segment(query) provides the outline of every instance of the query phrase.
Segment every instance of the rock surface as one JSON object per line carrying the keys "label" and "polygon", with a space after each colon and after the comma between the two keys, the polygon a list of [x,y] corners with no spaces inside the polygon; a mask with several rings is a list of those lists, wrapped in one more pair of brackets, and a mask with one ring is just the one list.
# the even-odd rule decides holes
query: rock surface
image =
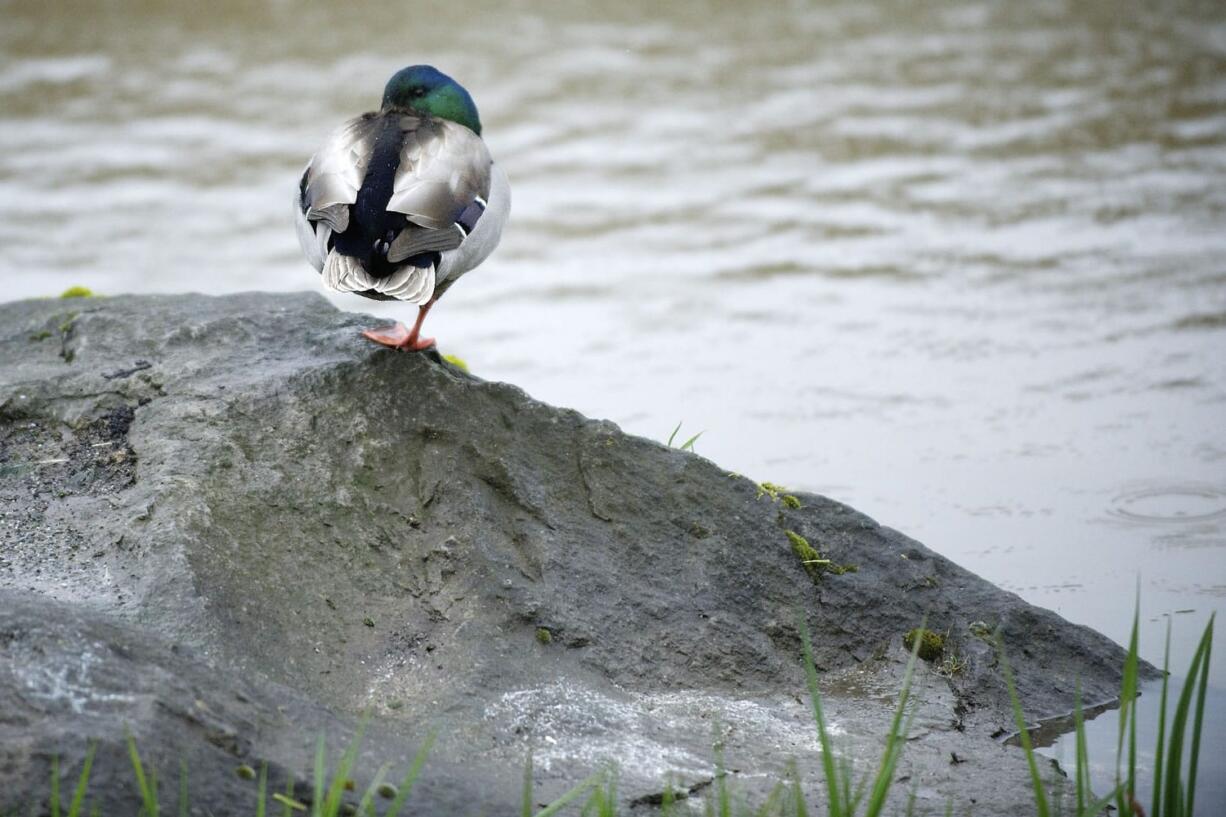
{"label": "rock surface", "polygon": [[[734,785],[756,803],[795,757],[812,805],[824,800],[794,616],[805,615],[838,744],[863,772],[875,766],[907,656],[901,640],[924,616],[963,666],[949,678],[921,662],[915,689],[916,712],[894,794],[917,792],[920,810],[1010,814],[1032,813],[1022,753],[994,738],[1011,727],[1007,695],[982,627],[1000,627],[1030,717],[1067,714],[1078,678],[1087,702],[1115,696],[1123,652],[1105,637],[1023,602],[849,507],[816,495],[775,496],[705,460],[533,400],[517,388],[469,376],[431,354],[402,354],[372,347],[356,334],[371,319],[337,311],[320,297],[297,293],[29,301],[0,305],[0,812],[46,800],[52,755],[72,774],[92,738],[100,744],[91,795],[106,813],[134,812],[138,799],[123,745],[126,728],[165,782],[185,759],[197,814],[252,813],[256,787],[234,769],[268,763],[274,786],[307,776],[317,735],[342,746],[362,712],[372,713],[358,790],[384,761],[399,776],[430,729],[439,735],[411,801],[419,814],[517,813],[525,757],[532,752],[541,802],[613,762],[629,813],[647,813],[667,774],[701,799],[714,773],[712,743],[722,744]],[[802,564],[789,531],[807,541],[830,565]]]}

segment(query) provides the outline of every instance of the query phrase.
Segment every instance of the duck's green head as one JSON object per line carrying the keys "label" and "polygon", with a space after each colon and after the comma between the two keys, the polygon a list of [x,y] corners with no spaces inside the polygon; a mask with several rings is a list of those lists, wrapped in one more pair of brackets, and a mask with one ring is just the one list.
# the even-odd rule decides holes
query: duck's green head
{"label": "duck's green head", "polygon": [[415,65],[404,68],[393,75],[386,85],[382,102],[383,109],[394,108],[406,108],[453,121],[465,126],[480,136],[481,126],[477,109],[469,93],[453,79],[429,65]]}

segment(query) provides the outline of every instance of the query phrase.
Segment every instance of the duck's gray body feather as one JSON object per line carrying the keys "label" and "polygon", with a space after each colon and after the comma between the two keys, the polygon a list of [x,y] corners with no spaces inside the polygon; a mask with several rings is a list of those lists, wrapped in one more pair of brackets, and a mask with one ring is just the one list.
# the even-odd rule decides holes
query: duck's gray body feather
{"label": "duck's gray body feather", "polygon": [[480,264],[496,246],[510,208],[509,184],[480,137],[463,125],[426,115],[392,110],[361,115],[343,124],[306,165],[295,201],[295,219],[300,246],[329,288],[379,299],[397,299],[421,305],[435,298],[463,274]]}

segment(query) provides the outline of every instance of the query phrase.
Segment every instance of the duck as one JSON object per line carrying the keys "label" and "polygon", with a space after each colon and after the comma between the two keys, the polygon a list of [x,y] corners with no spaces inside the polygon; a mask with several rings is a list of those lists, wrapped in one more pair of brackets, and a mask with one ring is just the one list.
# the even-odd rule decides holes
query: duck
{"label": "duck", "polygon": [[435,345],[435,339],[422,336],[421,327],[431,307],[462,275],[480,265],[497,247],[510,210],[510,187],[506,176],[484,143],[478,110],[469,92],[454,79],[430,65],[412,65],[395,72],[385,85],[380,109],[349,119],[333,132],[305,166],[293,203],[299,245],[327,288],[379,300],[396,300],[419,307],[412,329],[401,323],[363,331],[361,335],[380,345],[406,351],[422,351]]}

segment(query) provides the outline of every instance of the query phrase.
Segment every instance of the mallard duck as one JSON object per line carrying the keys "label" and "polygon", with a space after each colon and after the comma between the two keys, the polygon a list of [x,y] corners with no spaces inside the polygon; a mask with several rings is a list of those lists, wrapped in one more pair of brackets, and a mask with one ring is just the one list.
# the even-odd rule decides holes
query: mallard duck
{"label": "mallard duck", "polygon": [[295,218],[300,246],[328,288],[376,299],[405,301],[420,307],[411,331],[402,323],[361,333],[374,342],[398,349],[419,351],[434,345],[434,339],[421,337],[421,326],[431,306],[459,277],[484,261],[497,245],[511,205],[508,181],[482,140],[479,114],[471,96],[459,83],[430,65],[413,65],[396,72],[385,87],[380,110],[352,118],[335,131],[305,167],[295,201]]}

